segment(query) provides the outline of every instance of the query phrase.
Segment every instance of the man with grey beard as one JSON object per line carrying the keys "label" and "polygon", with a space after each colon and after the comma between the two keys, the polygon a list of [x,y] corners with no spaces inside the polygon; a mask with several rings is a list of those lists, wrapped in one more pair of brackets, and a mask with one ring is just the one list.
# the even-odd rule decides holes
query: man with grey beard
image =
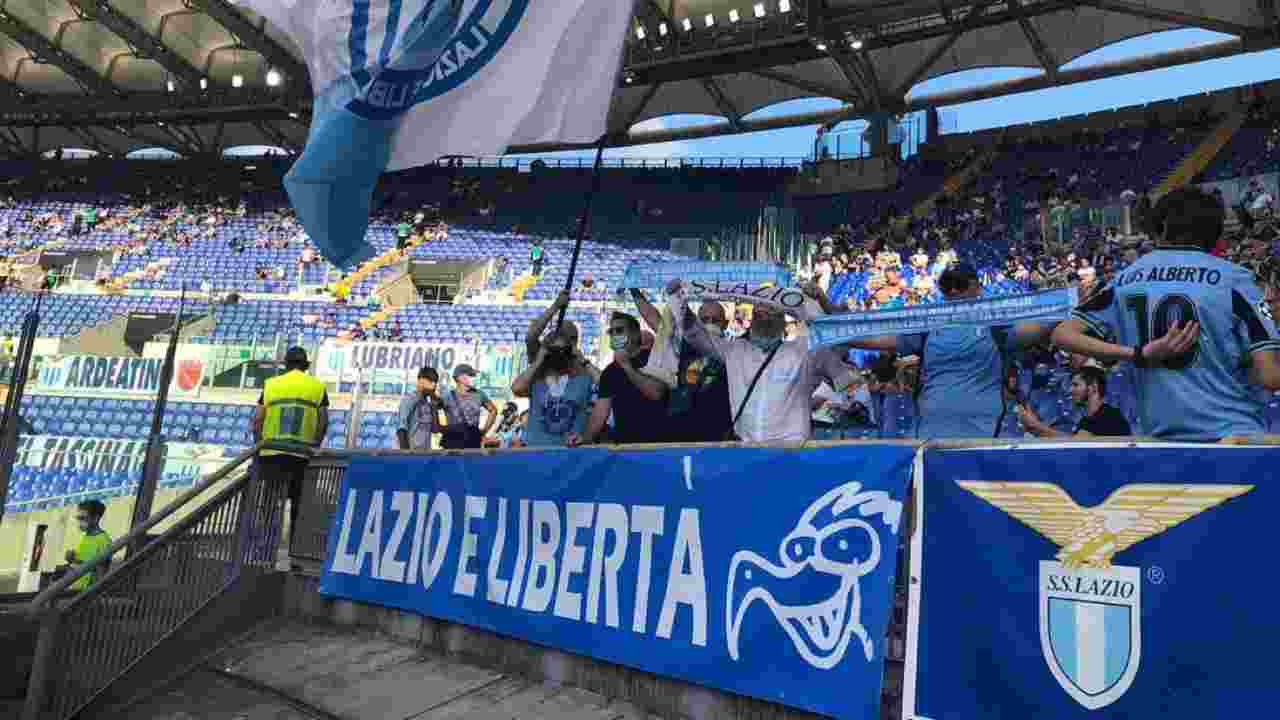
{"label": "man with grey beard", "polygon": [[[802,442],[812,435],[811,406],[813,393],[825,378],[839,392],[862,380],[854,368],[844,363],[837,348],[826,348],[810,351],[804,342],[784,342],[786,315],[768,305],[754,305],[748,336],[735,339],[709,334],[695,314],[689,311],[681,282],[675,279],[667,288],[674,316],[682,322],[685,340],[702,353],[714,356],[724,362],[729,389],[730,413],[737,418],[734,429],[738,438],[748,442]],[[748,399],[748,389],[763,365],[764,369]]]}

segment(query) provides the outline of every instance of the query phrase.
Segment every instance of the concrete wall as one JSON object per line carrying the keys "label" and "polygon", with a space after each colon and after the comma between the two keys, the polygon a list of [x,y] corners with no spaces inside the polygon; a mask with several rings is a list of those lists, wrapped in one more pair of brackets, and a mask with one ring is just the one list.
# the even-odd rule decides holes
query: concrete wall
{"label": "concrete wall", "polygon": [[292,573],[285,584],[284,616],[307,621],[374,630],[412,644],[450,655],[471,663],[543,682],[570,685],[600,694],[611,700],[625,700],[664,718],[698,720],[811,720],[820,716],[616,665],[400,610],[323,597],[318,593],[319,578]]}

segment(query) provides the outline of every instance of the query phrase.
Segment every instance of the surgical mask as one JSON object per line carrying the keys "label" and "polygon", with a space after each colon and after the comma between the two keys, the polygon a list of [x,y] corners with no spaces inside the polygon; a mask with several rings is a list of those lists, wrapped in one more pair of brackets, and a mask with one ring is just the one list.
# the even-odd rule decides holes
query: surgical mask
{"label": "surgical mask", "polygon": [[610,348],[614,351],[627,351],[629,344],[629,335],[626,333],[610,333],[609,336]]}

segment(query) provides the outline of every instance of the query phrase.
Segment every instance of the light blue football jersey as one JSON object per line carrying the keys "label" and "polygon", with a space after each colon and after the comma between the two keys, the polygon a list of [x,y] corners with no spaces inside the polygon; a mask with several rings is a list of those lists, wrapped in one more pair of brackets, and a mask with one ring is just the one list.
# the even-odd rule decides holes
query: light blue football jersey
{"label": "light blue football jersey", "polygon": [[990,328],[962,326],[941,329],[930,333],[898,336],[897,351],[899,356],[918,355],[921,359],[921,388],[919,392],[916,437],[923,439],[952,438],[992,438],[1006,409],[1001,391],[1002,361],[1001,335]]}
{"label": "light blue football jersey", "polygon": [[1200,340],[1185,356],[1171,360],[1157,368],[1134,369],[1137,426],[1142,434],[1177,440],[1216,440],[1231,435],[1265,433],[1263,394],[1248,383],[1251,353],[1280,350],[1280,337],[1261,288],[1250,271],[1202,251],[1179,249],[1158,249],[1134,263],[1102,290],[1083,302],[1073,314],[1094,336],[1119,345],[1135,346],[1163,336],[1174,322],[1197,321],[1200,325]]}

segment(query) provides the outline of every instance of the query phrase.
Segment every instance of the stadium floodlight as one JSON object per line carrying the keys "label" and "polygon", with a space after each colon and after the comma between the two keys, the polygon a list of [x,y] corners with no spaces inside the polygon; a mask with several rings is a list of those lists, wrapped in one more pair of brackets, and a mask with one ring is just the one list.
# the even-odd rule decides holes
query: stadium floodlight
{"label": "stadium floodlight", "polygon": [[683,29],[687,32],[691,31],[693,28],[693,24],[691,20],[687,17],[683,19],[682,24]]}
{"label": "stadium floodlight", "polygon": [[200,78],[200,88],[205,91],[208,87],[208,82],[207,78]]}
{"label": "stadium floodlight", "polygon": [[754,16],[757,18],[763,18],[766,13],[764,3],[758,2],[753,6]]}
{"label": "stadium floodlight", "polygon": [[728,17],[731,23],[736,23],[740,20],[740,15],[736,9],[731,9],[728,14]]}
{"label": "stadium floodlight", "polygon": [[790,0],[779,0],[779,5],[778,5],[780,13],[787,13],[791,11],[791,5]]}
{"label": "stadium floodlight", "polygon": [[816,45],[816,49],[819,51],[824,52],[827,50],[827,45],[823,42],[818,42]]}
{"label": "stadium floodlight", "polygon": [[170,78],[166,83],[167,93],[174,93],[176,89],[175,84]]}
{"label": "stadium floodlight", "polygon": [[850,38],[850,45],[853,50],[860,50],[863,48],[864,44],[861,38],[855,36]]}
{"label": "stadium floodlight", "polygon": [[243,86],[244,79],[241,74],[234,74],[232,77],[232,81],[231,83],[233,88],[239,88]]}
{"label": "stadium floodlight", "polygon": [[281,74],[276,69],[270,69],[266,75],[266,84],[270,87],[276,87],[280,85],[282,81]]}
{"label": "stadium floodlight", "polygon": [[631,71],[626,71],[623,75],[624,81],[627,85],[634,83],[636,79],[635,73]]}
{"label": "stadium floodlight", "polygon": [[704,19],[705,25],[708,29],[714,25],[714,17],[712,13],[707,13]]}
{"label": "stadium floodlight", "polygon": [[660,22],[658,28],[660,36],[664,37],[668,34],[669,30],[667,24],[664,22]]}
{"label": "stadium floodlight", "polygon": [[644,40],[646,36],[645,28],[641,25],[637,25],[635,32],[637,39]]}

